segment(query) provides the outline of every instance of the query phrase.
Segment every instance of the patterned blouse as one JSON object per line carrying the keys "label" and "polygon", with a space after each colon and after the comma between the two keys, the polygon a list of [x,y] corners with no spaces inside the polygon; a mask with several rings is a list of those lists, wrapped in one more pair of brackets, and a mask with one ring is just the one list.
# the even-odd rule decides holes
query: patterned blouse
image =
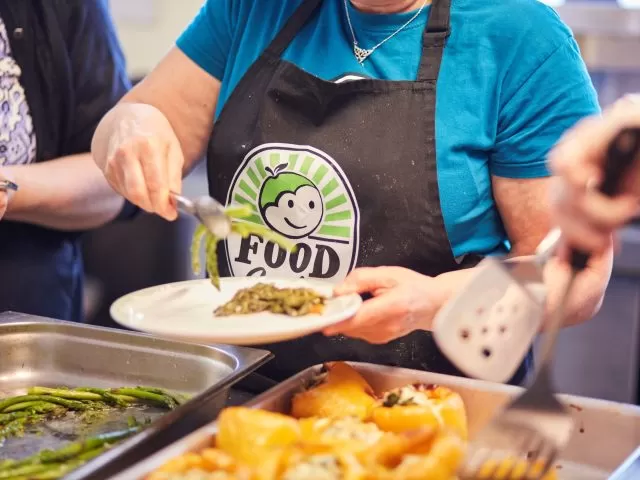
{"label": "patterned blouse", "polygon": [[4,22],[0,18],[0,166],[28,164],[34,162],[36,154],[36,139],[33,124],[24,90],[20,82],[22,72],[20,67],[11,55],[11,48],[6,28]]}

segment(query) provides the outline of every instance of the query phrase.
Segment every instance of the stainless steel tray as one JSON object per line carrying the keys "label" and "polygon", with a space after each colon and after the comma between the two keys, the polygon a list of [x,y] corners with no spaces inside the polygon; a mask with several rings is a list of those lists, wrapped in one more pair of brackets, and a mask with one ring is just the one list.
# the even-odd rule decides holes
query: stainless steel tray
{"label": "stainless steel tray", "polygon": [[[558,466],[559,477],[563,480],[605,480],[640,443],[640,408],[633,406],[571,396],[561,396],[564,402],[570,406],[578,422],[577,430]],[[368,364],[352,363],[373,386],[376,391],[381,391],[415,382],[433,383],[449,387],[460,393],[464,400],[468,412],[470,435],[479,430],[500,406],[520,392],[521,388],[431,373]],[[183,453],[200,450],[210,444],[211,436],[216,433],[216,423],[211,423],[116,476],[113,480],[140,480],[168,460]],[[312,367],[254,399],[247,406],[282,412],[289,410],[291,396],[307,381],[319,367]]]}
{"label": "stainless steel tray", "polygon": [[[70,474],[67,478],[96,480],[109,478],[119,471],[215,419],[225,403],[231,386],[272,358],[267,351],[226,346],[206,346],[171,341],[133,332],[89,326],[14,313],[2,313],[0,317],[0,397],[24,393],[29,386],[84,386],[107,387],[147,385],[182,392],[193,396],[190,401],[171,412],[145,411],[143,416],[154,419],[148,428]],[[26,455],[42,448],[54,448],[65,436],[65,429],[70,427],[62,422],[52,432],[20,439],[12,439],[0,449],[0,458]],[[107,425],[101,424],[105,429],[114,430],[126,425],[126,415],[119,418],[110,418]],[[101,432],[92,430],[91,435]]]}

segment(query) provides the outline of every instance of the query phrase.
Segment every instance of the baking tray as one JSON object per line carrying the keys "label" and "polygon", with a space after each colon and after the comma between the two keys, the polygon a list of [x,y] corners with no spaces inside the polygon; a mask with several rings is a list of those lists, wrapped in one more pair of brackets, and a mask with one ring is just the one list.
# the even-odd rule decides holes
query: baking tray
{"label": "baking tray", "polygon": [[[139,420],[148,418],[153,421],[148,428],[88,463],[65,478],[72,479],[107,479],[119,471],[214,420],[225,404],[230,387],[270,359],[272,354],[262,350],[224,346],[207,346],[178,342],[127,331],[90,326],[14,313],[2,313],[0,317],[0,397],[23,394],[30,385],[79,387],[80,386],[111,387],[143,385],[157,387],[192,395],[190,401],[170,412],[146,408],[133,412],[117,413],[82,431],[82,436],[91,436],[99,433],[126,428],[127,418],[133,413]],[[44,448],[55,448],[70,440],[77,440],[71,422],[53,421],[35,435],[9,439],[0,449],[0,458],[19,458]]]}
{"label": "baking tray", "polygon": [[[577,420],[576,432],[558,465],[559,479],[564,480],[606,480],[610,475],[640,443],[640,408],[633,406],[579,397],[561,395],[560,397],[570,408]],[[469,419],[469,429],[471,436],[490,419],[496,410],[522,391],[522,388],[462,378],[404,369],[359,363],[351,363],[371,384],[377,392],[417,382],[443,385],[459,392],[465,403]],[[114,480],[140,480],[170,459],[187,452],[200,450],[211,444],[211,438],[216,432],[216,423],[211,423],[114,477]],[[292,395],[321,367],[317,366],[306,370],[251,401],[247,406],[281,412],[288,412]]]}

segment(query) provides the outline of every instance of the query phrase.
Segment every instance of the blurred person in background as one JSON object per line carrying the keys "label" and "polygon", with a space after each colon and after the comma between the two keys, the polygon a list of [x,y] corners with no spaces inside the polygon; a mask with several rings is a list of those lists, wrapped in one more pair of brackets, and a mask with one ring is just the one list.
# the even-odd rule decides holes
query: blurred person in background
{"label": "blurred person in background", "polygon": [[[209,0],[161,63],[102,120],[92,143],[93,156],[113,187],[136,205],[173,221],[177,213],[169,191],[180,192],[182,178],[207,151],[210,194],[223,203],[241,202],[252,206],[251,221],[271,227],[301,245],[299,253],[290,256],[258,238],[228,238],[220,247],[222,276],[267,275],[320,278],[337,283],[336,294],[356,292],[370,296],[353,319],[321,334],[267,346],[277,356],[262,371],[276,381],[327,360],[361,361],[460,375],[459,371],[440,353],[429,331],[433,317],[467,279],[482,256],[510,254],[513,258],[531,254],[550,228],[548,152],[563,133],[581,119],[599,111],[596,95],[572,34],[552,9],[535,0],[474,1],[470,0]],[[611,267],[611,251],[603,251],[579,280],[568,309],[567,325],[586,321],[598,309]],[[552,261],[544,271],[552,309],[568,270]],[[531,362],[527,360],[512,381],[520,382]]]}
{"label": "blurred person in background", "polygon": [[610,245],[612,235],[632,219],[639,213],[640,199],[640,158],[625,176],[619,194],[611,198],[604,196],[594,187],[602,177],[606,151],[612,139],[622,130],[629,127],[640,127],[640,95],[628,95],[617,102],[601,116],[589,118],[581,122],[567,133],[550,155],[550,166],[557,178],[557,185],[552,191],[552,210],[554,218],[562,230],[565,243],[588,252],[595,254],[605,251]]}
{"label": "blurred person in background", "polygon": [[119,216],[126,217],[134,211],[110,187],[90,156],[90,142],[98,122],[129,89],[124,60],[110,17],[106,0],[5,0],[0,3],[0,178],[12,179],[20,189],[9,197],[0,191],[0,312],[9,310],[75,321],[82,321],[82,304],[83,268],[80,244],[82,232],[103,225]]}

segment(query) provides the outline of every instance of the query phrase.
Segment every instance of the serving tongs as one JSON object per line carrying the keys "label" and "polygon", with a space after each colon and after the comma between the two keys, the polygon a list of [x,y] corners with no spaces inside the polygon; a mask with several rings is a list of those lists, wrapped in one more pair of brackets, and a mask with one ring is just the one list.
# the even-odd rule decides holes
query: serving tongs
{"label": "serving tongs", "polygon": [[[460,477],[464,480],[497,479],[520,480],[542,480],[551,468],[571,437],[575,421],[568,409],[556,398],[551,377],[551,365],[557,336],[564,322],[565,309],[578,273],[587,267],[590,255],[573,249],[570,253],[571,272],[557,308],[551,316],[542,347],[538,372],[532,383],[525,392],[511,403],[484,428],[471,444]],[[615,137],[609,146],[604,167],[604,178],[599,190],[605,195],[612,196],[617,192],[619,184],[625,173],[638,157],[640,150],[640,128],[625,129]]]}
{"label": "serving tongs", "polygon": [[232,220],[225,212],[224,206],[212,197],[208,196],[200,196],[193,199],[188,198],[176,193],[171,192],[171,196],[174,200],[178,209],[195,217],[201,223],[216,237],[220,239],[224,239],[231,233],[232,225]]}
{"label": "serving tongs", "polygon": [[0,191],[6,192],[11,191],[17,192],[19,188],[17,184],[11,181],[7,180],[0,180]]}

